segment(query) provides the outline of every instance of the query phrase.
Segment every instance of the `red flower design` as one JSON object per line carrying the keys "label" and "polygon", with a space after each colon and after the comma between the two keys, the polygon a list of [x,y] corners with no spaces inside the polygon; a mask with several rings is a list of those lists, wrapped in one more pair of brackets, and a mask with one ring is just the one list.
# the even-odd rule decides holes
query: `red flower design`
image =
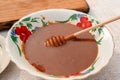
{"label": "red flower design", "polygon": [[19,35],[21,40],[25,43],[28,38],[31,34],[31,32],[25,27],[27,26],[23,26],[19,27],[16,27],[15,32],[18,36]]}
{"label": "red flower design", "polygon": [[92,22],[87,20],[89,19],[86,17],[81,17],[80,20],[81,21],[77,23],[77,26],[83,28],[87,28],[92,26]]}

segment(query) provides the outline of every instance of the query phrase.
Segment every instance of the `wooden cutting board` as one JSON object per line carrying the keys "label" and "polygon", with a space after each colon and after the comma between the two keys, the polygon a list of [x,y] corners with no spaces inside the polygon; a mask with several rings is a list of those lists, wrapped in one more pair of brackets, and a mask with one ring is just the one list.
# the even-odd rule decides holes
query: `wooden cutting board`
{"label": "wooden cutting board", "polygon": [[[13,22],[19,19],[24,16],[36,11],[47,9],[63,8],[67,9],[71,9],[81,11],[87,13],[89,11],[89,7],[86,1],[87,0],[0,0],[0,25],[6,25],[6,22],[8,26],[9,21],[12,21]],[[1,26],[0,27],[1,30]]]}

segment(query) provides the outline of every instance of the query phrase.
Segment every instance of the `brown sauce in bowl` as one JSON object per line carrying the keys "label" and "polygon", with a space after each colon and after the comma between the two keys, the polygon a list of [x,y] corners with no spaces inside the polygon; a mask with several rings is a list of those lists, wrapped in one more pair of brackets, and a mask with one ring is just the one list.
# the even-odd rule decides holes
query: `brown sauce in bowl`
{"label": "brown sauce in bowl", "polygon": [[45,43],[46,39],[52,36],[53,35],[61,35],[66,36],[77,31],[82,30],[82,29],[78,27],[71,24],[55,23],[50,25],[49,25],[45,27],[37,29],[28,39],[26,42],[25,47],[25,54],[26,58],[30,64],[31,64],[38,70],[45,73],[52,75],[60,76],[64,76],[73,74],[77,72],[80,72],[88,68],[95,60],[97,56],[98,52],[98,47],[96,42],[93,36],[88,32],[87,32],[76,37],[77,38],[70,41],[66,42],[68,43],[62,46],[56,47],[50,48],[52,47],[46,47],[44,43]]}

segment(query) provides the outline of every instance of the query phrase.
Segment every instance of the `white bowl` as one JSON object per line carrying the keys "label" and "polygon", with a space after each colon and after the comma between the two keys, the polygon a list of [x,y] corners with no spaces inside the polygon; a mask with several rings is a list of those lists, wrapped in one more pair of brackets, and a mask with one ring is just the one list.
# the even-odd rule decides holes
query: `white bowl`
{"label": "white bowl", "polygon": [[10,59],[9,55],[6,50],[5,46],[6,46],[5,42],[5,38],[4,37],[0,35],[0,73],[2,73],[8,65],[10,61]]}
{"label": "white bowl", "polygon": [[[10,54],[12,61],[16,63],[18,67],[22,69],[27,71],[32,74],[43,78],[51,80],[56,79],[54,80],[58,79],[63,80],[61,79],[67,80],[78,79],[82,79],[87,77],[98,72],[105,66],[106,66],[112,56],[113,52],[114,45],[113,42],[112,37],[109,32],[105,27],[101,27],[96,29],[91,30],[90,33],[93,35],[95,35],[95,38],[97,42],[98,46],[98,55],[94,63],[87,69],[82,72],[78,73],[80,74],[72,75],[67,77],[63,76],[62,77],[60,76],[49,75],[41,72],[39,71],[29,64],[27,60],[25,59],[24,54],[22,50],[22,45],[24,42],[24,40],[21,40],[20,36],[21,36],[20,34],[16,34],[15,31],[19,27],[20,29],[23,24],[27,29],[26,28],[26,32],[29,31],[32,33],[38,27],[42,27],[49,24],[50,23],[56,23],[54,22],[58,21],[66,23],[70,23],[75,25],[79,22],[81,17],[87,17],[90,22],[91,20],[93,26],[94,25],[100,23],[94,18],[84,13],[72,10],[62,9],[48,9],[50,10],[45,10],[33,13],[29,15],[24,17],[14,24],[11,29],[10,29],[8,33],[6,43],[7,41],[7,49]],[[22,33],[22,28],[21,31]]]}

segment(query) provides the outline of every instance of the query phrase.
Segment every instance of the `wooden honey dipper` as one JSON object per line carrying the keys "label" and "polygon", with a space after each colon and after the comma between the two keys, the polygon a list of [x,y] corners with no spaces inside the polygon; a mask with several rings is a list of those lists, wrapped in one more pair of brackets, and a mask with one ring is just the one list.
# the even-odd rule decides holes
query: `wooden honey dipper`
{"label": "wooden honey dipper", "polygon": [[84,29],[80,31],[76,32],[64,37],[65,36],[60,35],[56,36],[52,36],[45,41],[45,45],[48,47],[55,47],[63,45],[69,40],[74,39],[76,36],[88,31],[92,30],[92,29],[100,27],[106,24],[110,23],[119,19],[120,19],[120,16],[119,16],[112,18],[101,23],[95,25],[91,27]]}

